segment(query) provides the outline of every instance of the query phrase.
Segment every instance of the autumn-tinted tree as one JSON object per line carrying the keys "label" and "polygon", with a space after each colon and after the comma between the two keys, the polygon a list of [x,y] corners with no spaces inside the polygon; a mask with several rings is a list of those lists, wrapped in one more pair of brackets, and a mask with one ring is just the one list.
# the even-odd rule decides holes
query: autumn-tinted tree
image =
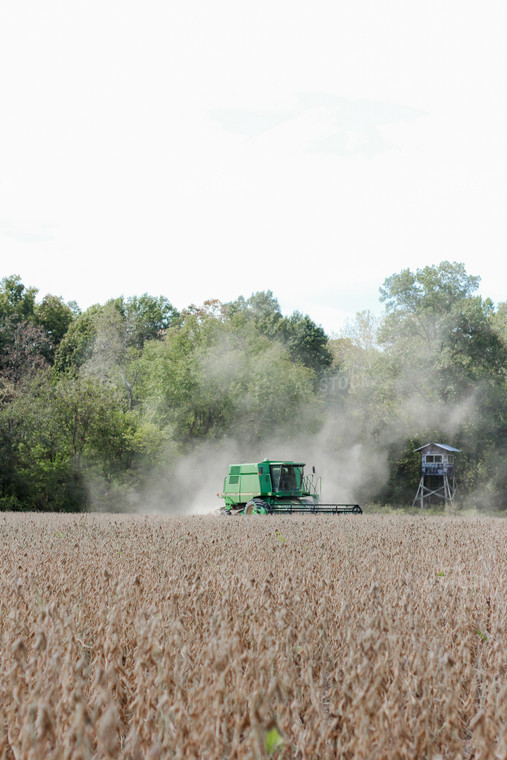
{"label": "autumn-tinted tree", "polygon": [[13,342],[17,325],[22,322],[28,323],[33,320],[36,296],[38,291],[34,288],[26,288],[17,274],[1,279],[0,286],[0,371],[3,365],[4,355]]}
{"label": "autumn-tinted tree", "polygon": [[17,322],[13,332],[12,341],[7,345],[3,360],[3,377],[16,386],[23,381],[28,381],[39,371],[46,368],[48,364],[47,356],[50,352],[51,345],[45,330],[41,327],[25,321]]}

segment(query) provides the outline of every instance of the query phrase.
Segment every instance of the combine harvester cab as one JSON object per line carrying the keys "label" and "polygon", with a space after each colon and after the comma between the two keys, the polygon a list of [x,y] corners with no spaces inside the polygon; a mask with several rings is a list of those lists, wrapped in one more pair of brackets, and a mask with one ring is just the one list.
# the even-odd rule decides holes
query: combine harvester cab
{"label": "combine harvester cab", "polygon": [[304,475],[305,464],[291,461],[278,461],[265,459],[262,463],[230,464],[228,475],[225,477],[223,493],[218,495],[226,501],[220,512],[224,514],[239,514],[312,513],[316,514],[321,513],[335,514],[346,513],[361,514],[363,509],[357,504],[337,504],[320,503],[320,477],[316,477],[314,467],[311,475]]}

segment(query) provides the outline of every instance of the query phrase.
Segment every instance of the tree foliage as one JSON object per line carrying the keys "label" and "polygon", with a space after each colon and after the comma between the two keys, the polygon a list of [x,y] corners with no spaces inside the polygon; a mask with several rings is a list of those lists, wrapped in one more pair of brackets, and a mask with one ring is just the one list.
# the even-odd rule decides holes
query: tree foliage
{"label": "tree foliage", "polygon": [[379,291],[386,310],[380,318],[363,311],[346,325],[341,335],[330,341],[322,328],[301,312],[284,315],[272,291],[258,292],[225,304],[213,299],[178,312],[165,296],[122,296],[81,311],[52,294],[37,300],[38,290],[25,286],[18,276],[5,277],[0,284],[0,508],[79,510],[93,508],[123,509],[174,476],[180,463],[193,451],[228,443],[247,452],[284,443],[285,452],[299,441],[307,442],[318,458],[330,458],[336,471],[339,493],[403,504],[413,498],[419,474],[419,457],[413,450],[429,440],[447,441],[461,450],[460,491],[463,505],[506,507],[507,479],[507,308],[477,295],[479,277],[468,275],[463,264],[446,262],[413,271],[406,269],[387,278]]}

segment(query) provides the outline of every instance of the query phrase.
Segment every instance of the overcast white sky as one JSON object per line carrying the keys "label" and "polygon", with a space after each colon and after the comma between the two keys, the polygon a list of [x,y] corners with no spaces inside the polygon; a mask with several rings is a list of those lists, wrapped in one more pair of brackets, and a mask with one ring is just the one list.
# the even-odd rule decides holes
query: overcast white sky
{"label": "overcast white sky", "polygon": [[391,273],[448,260],[465,262],[469,273],[482,276],[481,294],[506,301],[507,117],[507,6],[504,1],[413,0],[290,0],[180,0],[60,0],[3,0],[0,7],[0,275],[20,274],[24,283],[87,306],[123,294],[165,295],[179,308],[214,297],[224,301],[271,288],[285,313],[300,309],[330,331],[339,330],[345,318],[364,308],[379,309],[378,288]]}

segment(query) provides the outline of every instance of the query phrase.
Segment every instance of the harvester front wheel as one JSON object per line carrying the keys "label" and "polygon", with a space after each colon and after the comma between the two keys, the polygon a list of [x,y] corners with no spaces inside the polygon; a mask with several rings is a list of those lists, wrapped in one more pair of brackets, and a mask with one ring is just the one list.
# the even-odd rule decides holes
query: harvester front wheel
{"label": "harvester front wheel", "polygon": [[251,500],[246,505],[244,509],[244,514],[247,515],[257,514],[257,504],[255,501]]}
{"label": "harvester front wheel", "polygon": [[268,504],[261,499],[257,498],[248,502],[245,507],[244,512],[245,515],[260,514],[267,514],[270,510]]}

